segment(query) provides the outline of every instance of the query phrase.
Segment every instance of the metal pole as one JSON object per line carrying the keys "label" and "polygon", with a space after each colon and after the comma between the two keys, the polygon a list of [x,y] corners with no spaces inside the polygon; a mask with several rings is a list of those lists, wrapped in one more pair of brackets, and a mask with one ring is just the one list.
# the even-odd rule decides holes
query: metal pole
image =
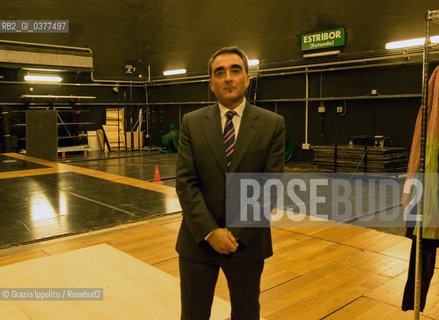
{"label": "metal pole", "polygon": [[3,150],[5,152],[11,152],[11,144],[9,116],[8,107],[5,105],[1,105],[1,110],[3,121],[2,120],[3,126],[3,143],[4,141]]}
{"label": "metal pole", "polygon": [[[117,91],[117,129],[118,143],[118,147],[120,151],[120,134],[119,119],[120,121],[119,116],[119,90],[118,90]],[[117,83],[117,88],[117,89],[119,89],[118,86],[119,87]]]}
{"label": "metal pole", "polygon": [[308,144],[308,126],[309,118],[308,120],[309,114],[309,79],[308,68],[306,68],[306,74],[305,72],[306,80],[306,89],[305,98],[306,96],[305,106],[306,110],[305,111],[305,144]]}
{"label": "metal pole", "polygon": [[[133,123],[133,106],[131,105],[129,107],[129,116],[130,126],[130,130],[129,134],[131,138],[130,141],[130,145],[128,146],[128,140],[127,138],[125,142],[126,146],[126,149],[130,150],[134,150],[134,142]],[[132,84],[130,84],[130,96],[129,100],[130,104],[132,103]]]}
{"label": "metal pole", "polygon": [[[428,72],[430,37],[430,23],[431,19],[430,15],[430,11],[427,11],[425,18],[425,37],[423,57],[422,86],[422,91],[421,112],[422,116],[421,121],[420,144],[420,161],[418,171],[421,184],[422,186],[424,182],[425,162],[427,121],[427,104],[428,82]],[[420,316],[421,295],[422,275],[422,225],[423,211],[424,193],[423,193],[417,207],[416,231],[416,254],[415,277],[415,286],[414,303],[415,319],[419,320]]]}
{"label": "metal pole", "polygon": [[[145,104],[146,102],[145,111],[145,137],[144,142],[145,140],[145,146],[148,141],[145,139],[149,139],[149,128],[150,112],[149,99],[148,92],[148,88],[145,83]],[[150,67],[148,64],[148,78],[150,74]],[[149,150],[150,152],[150,147]]]}

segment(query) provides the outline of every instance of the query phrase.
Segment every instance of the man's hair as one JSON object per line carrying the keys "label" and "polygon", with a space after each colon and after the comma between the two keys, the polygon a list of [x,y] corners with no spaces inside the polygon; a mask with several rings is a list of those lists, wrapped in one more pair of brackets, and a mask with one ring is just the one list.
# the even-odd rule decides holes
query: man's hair
{"label": "man's hair", "polygon": [[247,56],[242,50],[235,46],[231,46],[233,47],[224,47],[215,52],[210,58],[208,62],[208,73],[210,78],[212,75],[212,70],[211,70],[213,62],[219,55],[226,54],[235,54],[239,56],[242,60],[244,64],[246,73],[248,74],[249,72],[248,60]]}

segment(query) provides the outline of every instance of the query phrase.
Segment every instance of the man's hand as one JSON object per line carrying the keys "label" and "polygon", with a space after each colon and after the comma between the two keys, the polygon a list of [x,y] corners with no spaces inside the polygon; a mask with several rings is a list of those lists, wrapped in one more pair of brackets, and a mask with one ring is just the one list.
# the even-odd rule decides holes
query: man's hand
{"label": "man's hand", "polygon": [[228,254],[236,251],[238,247],[238,243],[236,239],[232,234],[227,228],[217,228],[210,234],[207,240],[214,250],[215,250],[219,253],[224,254]]}

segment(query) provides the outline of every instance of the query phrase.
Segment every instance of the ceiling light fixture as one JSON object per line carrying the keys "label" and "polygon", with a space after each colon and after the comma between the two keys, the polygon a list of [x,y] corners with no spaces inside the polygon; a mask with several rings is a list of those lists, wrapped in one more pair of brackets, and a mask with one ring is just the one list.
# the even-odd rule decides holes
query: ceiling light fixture
{"label": "ceiling light fixture", "polygon": [[166,76],[170,75],[185,74],[187,72],[186,69],[177,69],[175,70],[168,70],[163,72],[164,75]]}
{"label": "ceiling light fixture", "polygon": [[64,70],[56,69],[52,69],[36,68],[23,68],[23,70],[30,71],[35,71],[52,72],[61,72]]}
{"label": "ceiling light fixture", "polygon": [[27,75],[23,78],[27,81],[44,82],[61,82],[62,80],[62,78],[58,76],[54,75],[53,76],[35,75]]}
{"label": "ceiling light fixture", "polygon": [[259,60],[257,59],[250,59],[252,60],[248,60],[248,65],[250,66],[254,66],[259,65]]}
{"label": "ceiling light fixture", "polygon": [[327,51],[319,52],[315,53],[303,54],[303,58],[310,58],[326,56],[336,55],[340,54],[340,50],[334,50],[332,51]]}
{"label": "ceiling light fixture", "polygon": [[[411,47],[424,45],[425,41],[425,38],[418,38],[414,39],[411,39],[407,40],[397,41],[386,43],[385,48],[388,49],[394,49]],[[431,36],[430,39],[431,43],[439,43],[439,36]]]}

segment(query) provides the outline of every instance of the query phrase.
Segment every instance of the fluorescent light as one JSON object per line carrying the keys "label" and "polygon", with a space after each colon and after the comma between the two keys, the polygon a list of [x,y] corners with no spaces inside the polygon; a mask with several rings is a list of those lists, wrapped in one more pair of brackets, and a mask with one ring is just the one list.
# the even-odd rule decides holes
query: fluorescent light
{"label": "fluorescent light", "polygon": [[248,60],[248,65],[251,66],[259,65],[259,60],[257,59],[251,59],[253,60]]}
{"label": "fluorescent light", "polygon": [[61,72],[64,70],[55,69],[51,69],[35,68],[23,68],[23,70],[32,71],[37,71],[54,72]]}
{"label": "fluorescent light", "polygon": [[[425,38],[415,38],[417,39],[412,39],[400,41],[398,41],[386,43],[385,48],[388,49],[406,48],[407,47],[417,46],[424,45],[425,41]],[[431,36],[430,39],[431,43],[439,43],[439,36]]]}
{"label": "fluorescent light", "polygon": [[54,82],[61,82],[62,80],[62,78],[58,76],[52,76],[34,75],[27,75],[23,78],[27,81],[35,81]]}
{"label": "fluorescent light", "polygon": [[303,54],[303,58],[307,58],[320,57],[325,56],[336,55],[340,54],[340,50],[332,50],[334,51],[329,51],[319,52],[315,53]]}
{"label": "fluorescent light", "polygon": [[163,72],[163,73],[165,76],[170,75],[184,74],[186,73],[186,69],[177,69],[175,70],[168,70]]}

